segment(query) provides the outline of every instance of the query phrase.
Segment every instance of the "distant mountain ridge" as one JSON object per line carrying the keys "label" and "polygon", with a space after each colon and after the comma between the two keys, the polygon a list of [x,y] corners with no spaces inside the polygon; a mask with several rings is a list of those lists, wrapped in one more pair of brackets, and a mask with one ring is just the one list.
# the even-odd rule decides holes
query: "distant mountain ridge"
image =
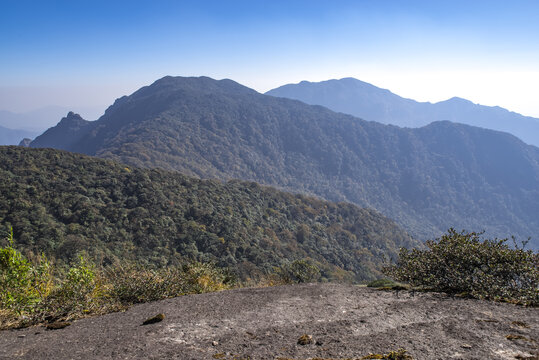
{"label": "distant mountain ridge", "polygon": [[[41,133],[50,127],[55,125],[60,117],[71,109],[63,106],[48,106],[25,112],[15,112],[4,110],[0,110],[0,126],[12,129],[19,129]],[[77,110],[89,115],[92,119],[96,119],[102,112],[102,108],[97,106],[90,106],[82,107],[78,106]]]}
{"label": "distant mountain ridge", "polygon": [[[0,109],[0,145],[18,145],[24,138],[28,138],[32,139],[41,134],[51,126],[55,126],[59,118],[70,109],[58,106],[49,106],[22,113],[17,113]],[[84,107],[81,109],[88,113],[94,114],[99,113],[98,107]]]}
{"label": "distant mountain ridge", "polygon": [[0,126],[0,145],[17,145],[25,138],[33,138],[39,134],[38,132],[24,130],[18,129],[11,129]]}
{"label": "distant mountain ridge", "polygon": [[[206,77],[198,78],[166,77],[114,102],[99,120],[89,123],[71,116],[33,141],[31,147],[54,147],[111,159],[139,167],[160,167],[206,178],[230,179],[235,178],[250,180],[292,191],[314,194],[333,201],[348,201],[364,207],[372,207],[394,220],[417,238],[424,239],[438,236],[450,227],[472,230],[486,230],[488,235],[503,237],[514,235],[523,238],[539,233],[539,149],[528,145],[509,134],[443,121],[416,129],[406,129],[364,120],[293,100],[263,95],[230,80],[217,81]],[[73,143],[58,142],[66,138],[77,138]]]}
{"label": "distant mountain ridge", "polygon": [[324,106],[332,110],[349,114],[368,120],[405,127],[419,127],[424,126],[434,121],[442,121],[446,120],[510,133],[518,137],[528,144],[539,146],[539,119],[522,115],[499,107],[492,107],[475,104],[468,100],[456,97],[436,103],[419,102],[401,97],[387,90],[353,78],[344,78],[339,80],[330,80],[319,82],[313,82],[303,81],[297,84],[288,84],[269,91],[265,94],[273,96],[282,97],[303,101],[308,104]]}

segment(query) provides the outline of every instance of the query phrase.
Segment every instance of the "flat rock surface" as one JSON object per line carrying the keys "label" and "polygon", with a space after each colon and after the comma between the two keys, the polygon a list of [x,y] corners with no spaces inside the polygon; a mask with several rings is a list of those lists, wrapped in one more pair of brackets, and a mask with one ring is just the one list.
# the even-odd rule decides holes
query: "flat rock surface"
{"label": "flat rock surface", "polygon": [[[358,286],[334,284],[307,284],[262,288],[253,288],[187,296],[134,306],[127,311],[74,321],[70,326],[56,330],[45,330],[44,326],[0,332],[0,359],[276,359],[281,358],[302,359],[321,358],[326,359],[359,358],[370,353],[384,353],[404,347],[414,359],[512,359],[539,356],[539,309],[508,304],[448,297],[443,294],[430,293],[388,292]],[[143,326],[142,322],[160,313],[166,314],[163,321]],[[298,340],[303,334],[311,335],[313,343],[299,346]],[[511,341],[506,335],[515,335]]]}

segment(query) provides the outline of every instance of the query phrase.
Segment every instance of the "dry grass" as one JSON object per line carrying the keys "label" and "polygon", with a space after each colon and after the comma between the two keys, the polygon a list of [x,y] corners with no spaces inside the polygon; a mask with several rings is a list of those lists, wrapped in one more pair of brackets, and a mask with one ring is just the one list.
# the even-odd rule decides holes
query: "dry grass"
{"label": "dry grass", "polygon": [[57,280],[56,286],[41,298],[31,303],[10,303],[9,307],[0,308],[0,329],[20,328],[40,324],[49,324],[59,322],[64,322],[87,317],[125,310],[132,304],[158,300],[187,294],[211,292],[232,288],[235,284],[232,278],[224,271],[212,265],[194,262],[173,268],[165,268],[154,270],[143,269],[131,264],[116,265],[105,269],[97,269],[92,265],[84,261],[71,267],[63,279]]}

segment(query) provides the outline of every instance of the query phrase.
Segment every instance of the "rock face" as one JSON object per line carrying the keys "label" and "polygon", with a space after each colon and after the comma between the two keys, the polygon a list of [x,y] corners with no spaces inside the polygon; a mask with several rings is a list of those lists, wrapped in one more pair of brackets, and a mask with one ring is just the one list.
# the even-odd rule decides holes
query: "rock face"
{"label": "rock face", "polygon": [[206,178],[251,180],[297,192],[314,194],[333,201],[348,201],[364,207],[371,207],[391,218],[417,238],[422,240],[439,236],[450,227],[475,231],[486,230],[487,235],[504,238],[513,235],[524,239],[539,232],[539,149],[525,144],[509,134],[444,121],[436,122],[418,129],[405,129],[367,121],[296,101],[259,94],[230,80],[217,81],[209,78],[180,78],[166,77],[126,97],[118,99],[98,121],[90,123],[70,115],[31,143],[31,147],[53,147],[113,159],[136,166],[165,168]]}
{"label": "rock face", "polygon": [[[134,306],[129,311],[75,321],[69,327],[53,331],[42,331],[38,328],[4,331],[0,335],[0,359],[74,359],[108,359],[118,357],[133,359],[230,359],[234,358],[267,359],[283,358],[300,360],[314,358],[332,359],[361,358],[370,354],[385,354],[402,349],[415,360],[449,359],[454,358],[496,360],[539,356],[535,341],[539,338],[539,311],[510,304],[451,298],[441,294],[401,292],[398,298],[394,293],[347,285],[333,284],[307,284],[255,289],[246,289],[187,296]],[[166,320],[147,326],[140,326],[143,320],[157,313],[167,313]],[[297,340],[305,333],[317,342],[301,346]]]}
{"label": "rock face", "polygon": [[25,147],[29,147],[30,144],[32,140],[28,138],[24,138],[23,141],[22,139],[18,145],[19,146]]}
{"label": "rock face", "polygon": [[[95,122],[85,120],[78,114],[71,112],[69,112],[56,126],[49,129],[30,143],[30,147],[53,147],[57,149],[67,150],[71,150],[73,146],[79,142],[94,126]],[[54,144],[54,147],[49,145]]]}
{"label": "rock face", "polygon": [[156,315],[145,320],[142,324],[143,325],[149,325],[161,322],[162,321],[165,319],[165,315],[162,313],[160,313]]}

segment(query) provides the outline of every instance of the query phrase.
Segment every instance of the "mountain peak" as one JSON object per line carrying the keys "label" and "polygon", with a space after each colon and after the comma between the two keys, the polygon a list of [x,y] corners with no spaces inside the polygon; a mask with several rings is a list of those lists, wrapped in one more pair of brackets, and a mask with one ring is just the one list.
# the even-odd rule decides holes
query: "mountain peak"
{"label": "mountain peak", "polygon": [[50,128],[42,134],[34,139],[29,145],[31,147],[42,147],[51,142],[55,143],[57,149],[71,150],[71,147],[78,142],[83,135],[83,129],[89,129],[95,122],[85,120],[78,114],[71,111],[55,126]]}
{"label": "mountain peak", "polygon": [[33,141],[29,138],[25,138],[23,139],[19,142],[18,146],[27,147],[29,147],[31,142]]}
{"label": "mountain peak", "polygon": [[402,97],[387,90],[351,77],[347,77],[339,80],[329,80],[318,82],[311,82],[303,81],[298,84],[287,84],[267,92],[268,95],[298,100],[308,104],[324,106],[331,110],[348,114],[364,119],[404,127],[415,128],[424,126],[436,120],[449,120],[455,123],[461,123],[499,131],[508,132],[518,137],[529,144],[539,146],[539,119],[524,116],[497,106],[484,106],[461,97],[452,97],[446,100],[433,103],[429,102],[420,102]]}
{"label": "mountain peak", "polygon": [[456,96],[444,101],[442,101],[442,103],[444,102],[448,103],[461,104],[473,104],[473,102],[469,100],[460,97],[456,97]]}
{"label": "mountain peak", "polygon": [[396,96],[388,90],[376,87],[376,86],[352,77],[346,77],[339,79],[332,79],[319,82],[311,82],[304,80],[296,84],[287,84],[268,91],[266,95],[281,97],[286,97],[302,101],[314,105],[322,105],[334,110],[347,113],[346,109],[333,109],[328,102],[330,98],[336,97],[342,102],[346,98],[369,97],[373,96],[378,98],[382,93],[386,96]]}
{"label": "mountain peak", "polygon": [[[305,80],[300,81],[298,84],[290,84],[284,85],[278,88],[277,89],[285,87],[292,87],[297,85],[314,87],[327,85],[330,84],[336,84],[356,86],[368,86],[375,87],[375,86],[366,82],[357,79],[352,77],[346,77],[339,79],[332,79],[319,82],[312,82]],[[273,89],[272,91],[277,90]]]}
{"label": "mountain peak", "polygon": [[74,111],[69,111],[67,115],[62,120],[66,119],[67,120],[84,120],[79,114],[72,112]]}
{"label": "mountain peak", "polygon": [[171,107],[173,103],[187,96],[214,95],[218,94],[220,95],[231,96],[246,94],[259,94],[254,90],[249,88],[229,79],[216,80],[212,78],[204,76],[198,77],[189,77],[173,76],[167,75],[155,81],[151,84],[143,87],[128,96],[126,95],[116,99],[114,103],[106,109],[104,116],[97,121],[113,116],[120,109],[128,109],[134,104],[145,104],[133,113],[125,116],[131,119],[136,118],[140,118],[141,114],[156,113],[163,110],[164,108]]}
{"label": "mountain peak", "polygon": [[155,93],[164,92],[168,92],[166,93],[181,91],[197,92],[226,93],[230,94],[239,93],[256,93],[256,91],[229,79],[216,80],[212,78],[204,76],[198,77],[192,77],[170,76],[170,75],[159,79],[150,85],[142,88],[131,95],[135,97],[140,95],[144,96]]}
{"label": "mountain peak", "polygon": [[78,114],[73,112],[74,111],[69,111],[67,115],[61,119],[61,120],[58,125],[61,126],[73,127],[73,126],[77,127],[88,122],[88,121],[84,119]]}

